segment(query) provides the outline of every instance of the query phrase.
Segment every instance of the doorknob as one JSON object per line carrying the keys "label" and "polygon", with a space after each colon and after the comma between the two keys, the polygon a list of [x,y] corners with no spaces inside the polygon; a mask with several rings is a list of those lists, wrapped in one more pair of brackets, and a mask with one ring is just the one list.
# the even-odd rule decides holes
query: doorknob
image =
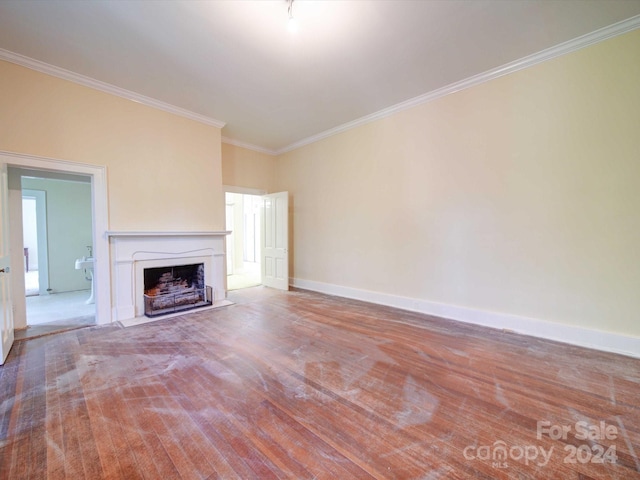
{"label": "doorknob", "polygon": [[0,269],[0,273],[6,273],[4,272],[9,273],[10,271],[10,267],[5,267],[7,268],[2,268]]}

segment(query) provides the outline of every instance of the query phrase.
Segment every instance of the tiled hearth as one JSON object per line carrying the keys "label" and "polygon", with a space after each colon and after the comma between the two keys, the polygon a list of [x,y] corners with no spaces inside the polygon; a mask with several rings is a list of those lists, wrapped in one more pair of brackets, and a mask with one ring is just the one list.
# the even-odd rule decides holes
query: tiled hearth
{"label": "tiled hearth", "polygon": [[230,232],[118,232],[112,231],[108,233],[114,274],[112,287],[113,297],[112,319],[118,322],[144,316],[144,269],[198,263],[203,263],[205,267],[205,283],[212,288],[212,299],[214,303],[225,299],[225,236]]}

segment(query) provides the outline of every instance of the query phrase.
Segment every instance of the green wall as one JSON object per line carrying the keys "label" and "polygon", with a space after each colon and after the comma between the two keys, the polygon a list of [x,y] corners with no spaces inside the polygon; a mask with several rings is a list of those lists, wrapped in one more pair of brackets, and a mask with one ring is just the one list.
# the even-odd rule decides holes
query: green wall
{"label": "green wall", "polygon": [[75,269],[75,259],[88,254],[87,246],[92,245],[91,183],[52,179],[22,177],[22,189],[41,190],[46,192],[47,212],[47,234],[49,266],[49,288],[55,293],[89,289],[91,283],[86,280],[83,271]]}

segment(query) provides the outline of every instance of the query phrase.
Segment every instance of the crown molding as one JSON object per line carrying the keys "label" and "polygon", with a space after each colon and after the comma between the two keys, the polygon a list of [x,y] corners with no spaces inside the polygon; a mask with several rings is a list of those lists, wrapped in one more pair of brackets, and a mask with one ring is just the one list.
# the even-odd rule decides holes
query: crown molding
{"label": "crown molding", "polygon": [[525,57],[479,74],[434,90],[366,116],[357,119],[296,142],[275,151],[277,156],[368,123],[393,115],[397,113],[481,84],[572,52],[634,30],[640,27],[640,14],[625,20],[611,25]]}
{"label": "crown molding", "polygon": [[243,148],[273,156],[277,155],[277,151],[245,142],[240,141],[236,140],[223,136],[221,140],[222,140],[222,144],[223,143]]}
{"label": "crown molding", "polygon": [[[277,156],[368,123],[393,115],[400,112],[518,71],[634,30],[640,28],[640,14],[625,20],[576,38],[542,51],[426,93],[371,114],[367,115],[275,150],[228,138],[223,136],[221,142],[273,156]],[[142,104],[212,126],[222,129],[226,123],[143,95],[60,68],[4,49],[0,49],[0,59],[101,91],[134,101]]]}
{"label": "crown molding", "polygon": [[93,89],[117,96],[157,109],[215,127],[222,129],[226,123],[143,95],[70,71],[62,68],[9,51],[4,49],[0,49],[0,60],[4,60],[49,75],[73,82]]}

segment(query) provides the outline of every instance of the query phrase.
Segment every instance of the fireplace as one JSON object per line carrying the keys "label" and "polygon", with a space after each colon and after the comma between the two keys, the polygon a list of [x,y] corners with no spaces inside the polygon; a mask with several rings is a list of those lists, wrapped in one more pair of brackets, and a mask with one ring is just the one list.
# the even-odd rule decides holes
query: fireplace
{"label": "fireplace", "polygon": [[205,285],[205,266],[203,262],[198,264],[180,265],[143,269],[144,283],[144,313],[148,318],[182,311],[204,306],[212,305],[212,288]]}
{"label": "fireplace", "polygon": [[[171,312],[166,311],[167,314],[200,305],[202,301],[211,302],[214,307],[226,299],[225,267],[225,246],[224,237],[230,232],[147,232],[109,231],[108,235],[110,240],[111,256],[114,270],[113,287],[113,318],[119,321],[145,317],[145,305],[147,301],[145,290],[145,270],[164,269],[203,264],[204,268],[203,280],[196,284],[194,290],[204,290],[205,300],[201,300],[201,292],[185,292],[190,300],[178,298],[176,304],[181,303],[183,299],[186,305],[174,305]],[[160,298],[154,298],[156,307],[160,307]],[[151,274],[159,277],[166,272]],[[184,273],[177,273],[178,277],[183,278]],[[190,276],[186,283],[193,284]],[[197,298],[197,302],[188,304]],[[164,314],[156,312],[158,316]]]}

